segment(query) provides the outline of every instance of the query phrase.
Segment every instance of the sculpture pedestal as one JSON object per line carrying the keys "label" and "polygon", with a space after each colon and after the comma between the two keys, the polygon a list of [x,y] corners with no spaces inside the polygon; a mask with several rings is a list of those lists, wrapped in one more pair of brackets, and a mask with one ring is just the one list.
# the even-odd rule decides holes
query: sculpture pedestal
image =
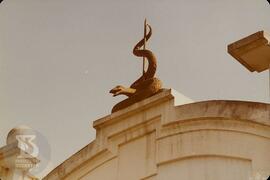
{"label": "sculpture pedestal", "polygon": [[209,101],[193,103],[187,98],[179,94],[172,90],[167,90],[119,111],[98,120],[93,123],[97,131],[96,139],[71,157],[51,172],[45,179],[80,179],[85,180],[89,179],[112,180],[175,180],[183,179],[188,180],[252,180],[259,176],[263,177],[270,174],[270,105],[261,103],[233,101]]}

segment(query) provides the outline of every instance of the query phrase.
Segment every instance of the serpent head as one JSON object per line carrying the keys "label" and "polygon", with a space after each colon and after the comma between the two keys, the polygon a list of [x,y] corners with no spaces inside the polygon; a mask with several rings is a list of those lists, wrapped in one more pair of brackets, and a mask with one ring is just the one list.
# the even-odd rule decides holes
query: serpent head
{"label": "serpent head", "polygon": [[112,96],[125,95],[129,97],[135,93],[136,91],[136,90],[131,88],[127,88],[123,86],[119,85],[117,85],[117,86],[110,90],[110,94],[111,93],[114,95]]}
{"label": "serpent head", "polygon": [[110,90],[110,94],[111,93],[114,95],[112,96],[117,96],[123,94],[123,93],[125,89],[126,88],[120,85],[117,85],[117,86]]}

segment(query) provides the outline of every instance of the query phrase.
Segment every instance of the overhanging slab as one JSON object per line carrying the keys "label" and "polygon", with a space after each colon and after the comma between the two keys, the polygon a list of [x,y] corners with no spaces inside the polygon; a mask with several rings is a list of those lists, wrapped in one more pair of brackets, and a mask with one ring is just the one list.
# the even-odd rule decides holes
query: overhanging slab
{"label": "overhanging slab", "polygon": [[260,31],[258,32],[253,34],[240,40],[228,45],[228,53],[231,55],[238,61],[248,69],[249,71],[254,72],[254,71],[261,72],[265,70],[269,69],[270,59],[270,44],[269,46],[270,37],[264,31]]}

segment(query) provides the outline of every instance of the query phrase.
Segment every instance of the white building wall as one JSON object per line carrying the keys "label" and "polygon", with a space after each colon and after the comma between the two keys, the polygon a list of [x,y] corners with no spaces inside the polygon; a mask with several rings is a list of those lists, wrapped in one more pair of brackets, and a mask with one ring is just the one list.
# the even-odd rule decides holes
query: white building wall
{"label": "white building wall", "polygon": [[97,135],[96,140],[75,154],[54,170],[43,179],[53,180],[56,179],[111,180],[177,180],[181,179],[188,180],[263,180],[263,178],[258,179],[258,174],[262,177],[270,176],[270,105],[261,103],[229,101],[210,101],[187,104],[186,103],[191,101],[185,98],[176,100],[183,104],[179,106],[175,106],[173,91],[168,90],[163,92],[115,113],[95,121],[94,126],[97,130]]}

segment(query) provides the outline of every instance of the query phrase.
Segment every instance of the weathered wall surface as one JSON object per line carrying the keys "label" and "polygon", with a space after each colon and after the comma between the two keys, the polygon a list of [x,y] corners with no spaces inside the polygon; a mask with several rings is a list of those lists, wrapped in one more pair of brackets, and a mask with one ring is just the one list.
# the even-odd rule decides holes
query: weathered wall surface
{"label": "weathered wall surface", "polygon": [[233,101],[208,101],[195,103],[171,90],[168,90],[163,92],[136,104],[98,120],[93,123],[97,131],[97,135],[96,140],[89,144],[60,165],[44,178],[49,180],[60,179],[72,180],[76,179],[89,180],[166,180],[179,180],[179,178],[187,180],[228,180],[250,180],[260,173],[260,175],[270,175],[270,105],[261,103]]}

